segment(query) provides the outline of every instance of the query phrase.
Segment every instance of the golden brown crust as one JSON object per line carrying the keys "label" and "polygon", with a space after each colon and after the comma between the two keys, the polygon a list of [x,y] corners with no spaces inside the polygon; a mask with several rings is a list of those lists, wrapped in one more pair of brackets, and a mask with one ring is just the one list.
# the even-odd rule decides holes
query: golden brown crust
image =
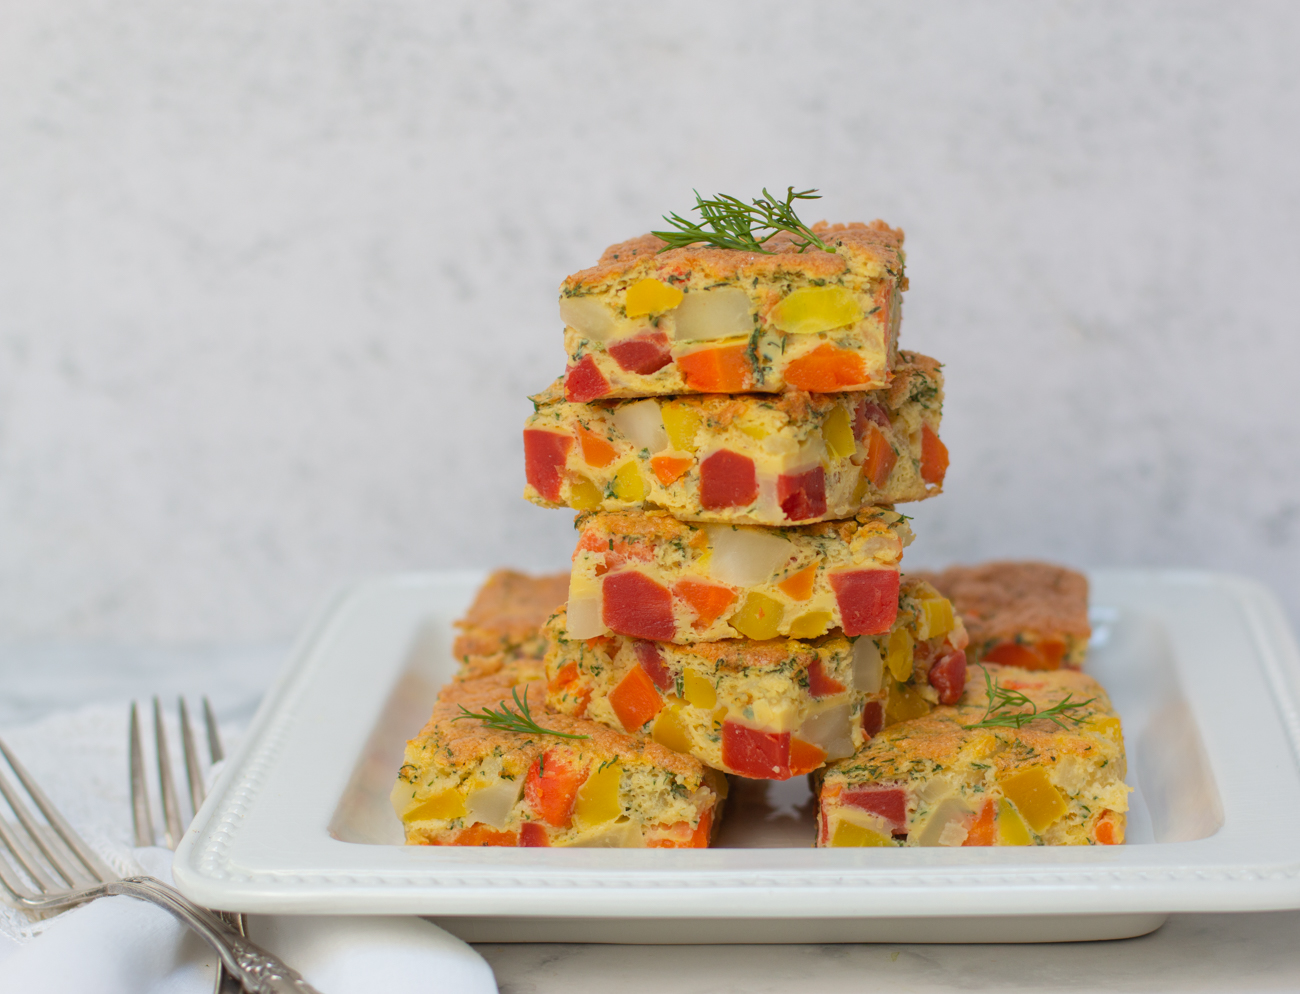
{"label": "golden brown crust", "polygon": [[1018,634],[1031,633],[1040,636],[1062,635],[1085,640],[1091,635],[1088,614],[1088,580],[1082,573],[1060,566],[1035,561],[999,561],[970,566],[953,566],[939,573],[914,572],[910,575],[927,579],[943,594],[951,600],[965,623],[973,645],[1013,638]]}
{"label": "golden brown crust", "polygon": [[504,568],[493,573],[478,592],[467,614],[455,623],[461,631],[453,646],[453,655],[460,660],[469,657],[488,657],[523,645],[536,636],[554,609],[567,598],[569,573],[534,576]]}
{"label": "golden brown crust", "polygon": [[812,228],[825,241],[838,247],[835,254],[812,249],[799,254],[791,236],[782,231],[765,244],[773,254],[753,253],[698,245],[659,252],[665,243],[650,233],[607,247],[597,265],[569,276],[561,286],[566,291],[597,285],[609,280],[643,273],[690,270],[720,280],[754,277],[771,278],[780,273],[796,272],[811,278],[827,278],[839,275],[848,268],[850,258],[867,265],[874,264],[895,273],[901,270],[904,233],[879,220],[870,223],[830,224],[819,222]]}
{"label": "golden brown crust", "polygon": [[697,783],[704,775],[704,766],[695,758],[669,750],[651,740],[637,738],[596,723],[551,711],[546,704],[546,685],[540,680],[513,684],[511,677],[504,672],[477,679],[456,682],[443,687],[428,723],[412,742],[433,744],[452,768],[471,763],[499,749],[505,766],[524,770],[549,745],[576,740],[495,730],[474,719],[456,720],[463,708],[474,712],[486,707],[498,710],[503,703],[515,711],[514,692],[527,701],[532,718],[545,729],[589,737],[580,744],[603,756],[617,755],[623,761],[650,763]]}

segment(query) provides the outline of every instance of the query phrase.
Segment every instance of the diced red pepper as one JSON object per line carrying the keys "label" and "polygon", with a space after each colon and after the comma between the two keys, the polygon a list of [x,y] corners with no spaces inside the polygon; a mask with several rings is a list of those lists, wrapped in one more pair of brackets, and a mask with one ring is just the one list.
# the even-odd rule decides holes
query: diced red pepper
{"label": "diced red pepper", "polygon": [[524,822],[520,828],[519,839],[518,843],[519,847],[550,847],[549,839],[545,829],[541,823],[535,822]]}
{"label": "diced red pepper", "polygon": [[946,446],[928,424],[922,424],[921,464],[920,469],[923,480],[929,485],[942,486],[949,463],[949,454]]}
{"label": "diced red pepper", "polygon": [[623,726],[629,732],[636,732],[655,716],[663,706],[663,702],[650,675],[640,665],[630,669],[621,681],[608,695],[609,702]]}
{"label": "diced red pepper", "polygon": [[966,680],[966,657],[964,652],[951,648],[947,653],[941,656],[929,669],[928,682],[938,693],[940,703],[946,705],[956,704],[964,692]]}
{"label": "diced red pepper", "polygon": [[791,776],[790,763],[790,732],[775,733],[757,730],[726,719],[722,727],[722,762],[727,769],[742,776],[758,779],[784,780]]}
{"label": "diced red pepper", "polygon": [[515,832],[505,831],[498,831],[482,823],[475,823],[469,827],[459,832],[449,844],[456,846],[499,846],[514,847],[518,845],[518,837]]}
{"label": "diced red pepper", "polygon": [[896,619],[899,593],[899,575],[897,571],[888,569],[833,571],[827,575],[837,600],[844,634],[852,636],[879,634],[889,630]]}
{"label": "diced red pepper", "polygon": [[809,692],[814,698],[818,698],[842,692],[846,689],[844,685],[826,674],[820,658],[815,658],[808,669],[809,685]]}
{"label": "diced red pepper", "polygon": [[827,753],[817,745],[807,742],[796,737],[792,737],[790,743],[790,755],[789,764],[791,776],[799,776],[809,773],[823,765],[826,759]]}
{"label": "diced red pepper", "polygon": [[881,701],[867,701],[864,707],[862,717],[862,727],[865,734],[869,737],[874,737],[884,728],[884,709]]}
{"label": "diced red pepper", "polygon": [[723,449],[714,453],[700,463],[700,498],[702,507],[709,510],[750,505],[758,498],[758,487],[755,467],[752,459],[731,451]]}
{"label": "diced red pepper", "polygon": [[606,350],[625,371],[645,375],[653,373],[671,362],[671,352],[667,336],[664,332],[657,330],[640,333],[633,337],[608,345]]}
{"label": "diced red pepper", "polygon": [[527,482],[537,490],[544,500],[556,503],[560,500],[566,459],[572,444],[571,436],[535,429],[525,429],[523,433]]}
{"label": "diced red pepper", "polygon": [[891,426],[888,415],[883,407],[874,402],[861,398],[855,408],[854,431],[859,442],[864,441],[869,424],[874,423],[883,429],[887,429]]}
{"label": "diced red pepper", "polygon": [[653,642],[645,641],[637,641],[634,645],[634,652],[640,666],[647,674],[658,689],[665,692],[672,688],[675,681],[665,664],[661,653]]}
{"label": "diced red pepper", "polygon": [[607,627],[616,633],[655,640],[671,640],[676,633],[671,594],[667,588],[634,569],[626,569],[607,574],[602,579],[602,619]]}
{"label": "diced red pepper", "polygon": [[892,831],[896,833],[904,831],[906,824],[906,794],[902,788],[884,788],[860,787],[845,789],[840,796],[840,801],[881,817],[890,823]]}
{"label": "diced red pepper", "polygon": [[548,751],[534,761],[527,774],[524,791],[526,801],[534,812],[546,823],[556,827],[568,827],[576,794],[586,778],[584,771],[566,760],[562,754],[553,749]]}
{"label": "diced red pepper", "polygon": [[572,402],[584,403],[600,398],[610,392],[610,385],[598,368],[593,356],[589,355],[567,369],[565,380],[565,398]]}
{"label": "diced red pepper", "polygon": [[777,499],[788,521],[798,521],[821,517],[826,513],[825,471],[820,465],[813,469],[798,475],[779,475],[777,483]]}
{"label": "diced red pepper", "polygon": [[687,602],[696,615],[694,627],[707,628],[736,600],[736,594],[731,588],[709,582],[687,578],[679,581],[673,586],[673,594]]}
{"label": "diced red pepper", "polygon": [[996,827],[995,818],[997,805],[991,798],[984,802],[979,814],[969,827],[963,846],[992,846],[996,844]]}

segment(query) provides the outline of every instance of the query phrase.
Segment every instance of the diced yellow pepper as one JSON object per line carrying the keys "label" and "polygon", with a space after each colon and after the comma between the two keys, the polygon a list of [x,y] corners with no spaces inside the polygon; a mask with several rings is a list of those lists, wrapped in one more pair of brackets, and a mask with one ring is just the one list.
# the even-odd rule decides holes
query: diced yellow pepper
{"label": "diced yellow pepper", "polygon": [[855,506],[859,505],[866,499],[870,485],[867,476],[861,475],[858,481],[851,496],[851,503]]}
{"label": "diced yellow pepper", "polygon": [[752,639],[761,640],[774,638],[778,633],[783,614],[783,605],[773,598],[756,592],[750,592],[740,608],[729,619],[732,626],[745,636]]}
{"label": "diced yellow pepper", "polygon": [[670,705],[661,709],[652,726],[652,738],[664,747],[677,752],[688,753],[693,745],[686,725],[682,719],[679,706]]}
{"label": "diced yellow pepper", "polygon": [[750,421],[738,420],[733,423],[739,430],[750,437],[760,441],[768,437],[770,433],[762,424]]}
{"label": "diced yellow pepper", "polygon": [[684,295],[681,290],[662,281],[652,278],[645,278],[628,287],[625,299],[625,312],[628,318],[665,312],[674,308],[682,301]]}
{"label": "diced yellow pepper", "polygon": [[711,716],[712,726],[715,732],[721,729],[728,713],[728,708],[724,706],[714,710]]}
{"label": "diced yellow pepper", "polygon": [[955,619],[952,603],[945,598],[940,597],[924,600],[921,604],[918,637],[923,640],[934,638],[947,634],[955,627]]}
{"label": "diced yellow pepper", "polygon": [[791,638],[815,638],[825,633],[830,628],[833,617],[829,611],[812,611],[798,617],[790,623],[788,633]]}
{"label": "diced yellow pepper", "polygon": [[840,406],[836,406],[823,424],[821,431],[829,454],[834,458],[845,458],[853,455],[856,450],[856,440],[846,410]]}
{"label": "diced yellow pepper", "polygon": [[1092,729],[1108,737],[1114,738],[1118,738],[1121,728],[1120,718],[1112,717],[1095,716],[1088,721],[1087,725]]}
{"label": "diced yellow pepper", "polygon": [[622,813],[619,796],[622,768],[620,763],[614,762],[589,775],[582,787],[578,790],[572,814],[575,825],[580,829],[591,828],[613,820]]}
{"label": "diced yellow pepper", "polygon": [[613,483],[614,495],[618,500],[631,503],[643,502],[647,494],[647,488],[635,461],[624,463],[616,472]]}
{"label": "diced yellow pepper", "polygon": [[584,476],[578,475],[570,483],[569,505],[576,510],[593,510],[600,507],[603,497],[601,491],[591,480]]}
{"label": "diced yellow pepper", "polygon": [[686,669],[683,673],[683,696],[686,701],[693,706],[708,710],[713,709],[716,704],[716,688],[711,681],[692,670]]}
{"label": "diced yellow pepper", "polygon": [[428,798],[411,808],[402,815],[403,821],[412,822],[431,820],[448,821],[466,816],[466,808],[464,796],[456,789],[452,788]]}
{"label": "diced yellow pepper", "polygon": [[1067,813],[1068,808],[1060,792],[1051,782],[1047,772],[1043,767],[1035,767],[1015,774],[1000,782],[1004,796],[1013,803],[1020,814],[1034,831],[1040,834]]}
{"label": "diced yellow pepper", "polygon": [[996,821],[998,836],[998,845],[1005,846],[1018,846],[1033,845],[1033,840],[1026,825],[1013,805],[1005,799],[1000,799]]}
{"label": "diced yellow pepper", "polygon": [[782,331],[795,334],[810,334],[854,324],[862,318],[863,310],[850,291],[840,286],[803,287],[790,293],[773,308],[769,315],[769,322]]}
{"label": "diced yellow pepper", "polygon": [[893,845],[892,840],[888,839],[882,834],[847,821],[839,821],[829,843],[833,847],[887,847]]}
{"label": "diced yellow pepper", "polygon": [[930,712],[932,706],[914,688],[907,684],[894,682],[890,687],[885,704],[886,724],[890,725],[924,716]]}
{"label": "diced yellow pepper", "polygon": [[890,635],[886,649],[885,664],[896,681],[905,682],[912,673],[914,659],[913,640],[909,632],[905,629],[900,627],[895,629]]}
{"label": "diced yellow pepper", "polygon": [[695,449],[694,438],[703,421],[701,413],[695,408],[683,402],[678,401],[662,404],[660,408],[661,415],[671,448],[676,451],[689,452]]}

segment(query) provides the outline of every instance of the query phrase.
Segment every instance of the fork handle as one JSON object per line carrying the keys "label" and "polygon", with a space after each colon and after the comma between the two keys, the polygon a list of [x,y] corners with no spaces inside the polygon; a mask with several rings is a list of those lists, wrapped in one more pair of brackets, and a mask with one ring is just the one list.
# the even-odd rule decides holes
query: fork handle
{"label": "fork handle", "polygon": [[234,976],[250,994],[321,994],[295,971],[251,941],[237,933],[211,912],[193,903],[172,887],[156,878],[142,875],[123,878],[103,885],[104,893],[124,895],[156,904],[195,930],[219,955],[226,970]]}

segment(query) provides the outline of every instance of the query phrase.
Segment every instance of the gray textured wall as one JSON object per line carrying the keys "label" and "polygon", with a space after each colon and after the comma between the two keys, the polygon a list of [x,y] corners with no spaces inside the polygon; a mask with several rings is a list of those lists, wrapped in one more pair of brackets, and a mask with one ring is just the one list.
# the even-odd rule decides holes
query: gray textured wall
{"label": "gray textured wall", "polygon": [[358,574],[407,568],[491,565],[563,566],[573,543],[567,515],[524,503],[519,428],[535,392],[563,367],[554,293],[560,278],[701,192],[816,185],[827,194],[815,217],[888,220],[907,229],[911,285],[903,341],[948,363],[946,438],[954,455],[947,495],[919,509],[913,562],[1033,554],[1080,564],[1198,565],[1244,572],[1268,580],[1300,618],[1300,340],[1295,298],[1300,212],[1300,8],[1282,3],[661,3],[632,5],[333,0],[9,0],[0,15],[0,637],[222,640],[287,635],[331,587]]}

